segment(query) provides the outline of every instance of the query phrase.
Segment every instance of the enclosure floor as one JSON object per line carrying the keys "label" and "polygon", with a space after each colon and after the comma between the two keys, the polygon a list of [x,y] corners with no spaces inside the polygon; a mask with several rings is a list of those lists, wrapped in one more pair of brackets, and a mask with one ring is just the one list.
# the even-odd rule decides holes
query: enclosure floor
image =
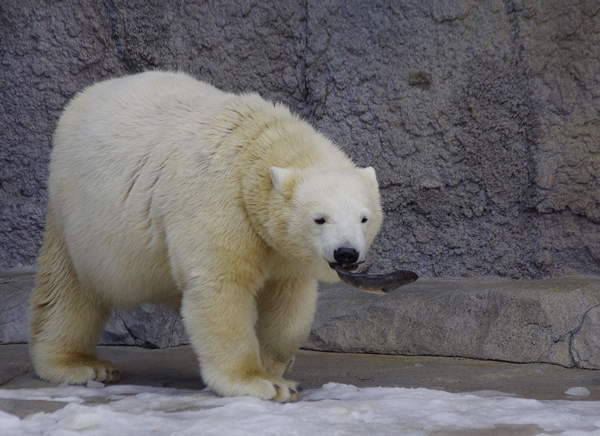
{"label": "enclosure floor", "polygon": [[[318,388],[329,382],[349,384],[359,387],[386,387],[427,388],[452,392],[496,391],[521,397],[543,400],[561,399],[568,400],[600,400],[600,372],[595,370],[569,369],[554,365],[542,364],[519,364],[458,358],[330,353],[300,350],[290,377],[300,382],[305,389]],[[111,360],[121,371],[121,384],[201,390],[205,388],[199,376],[195,355],[189,345],[165,349],[151,350],[135,347],[99,347],[99,356]],[[0,389],[19,389],[26,388],[41,389],[58,386],[38,379],[32,369],[26,345],[0,345]],[[0,409],[22,417],[42,411],[51,412],[63,407],[66,403],[1,399]],[[566,396],[565,391],[572,387],[585,387],[590,391],[590,395],[583,397]]]}

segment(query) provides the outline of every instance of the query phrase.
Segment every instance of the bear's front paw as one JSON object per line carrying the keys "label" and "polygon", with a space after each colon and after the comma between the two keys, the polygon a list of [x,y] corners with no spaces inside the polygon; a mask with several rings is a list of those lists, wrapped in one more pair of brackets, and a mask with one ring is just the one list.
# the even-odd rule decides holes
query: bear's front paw
{"label": "bear's front paw", "polygon": [[250,388],[250,391],[244,395],[254,396],[262,399],[266,399],[278,402],[291,402],[298,401],[300,392],[302,392],[302,388],[295,382],[290,380],[286,380],[282,378],[268,378],[268,379],[256,377],[256,379],[249,383],[246,388]]}
{"label": "bear's front paw", "polygon": [[224,396],[250,396],[266,400],[270,400],[278,402],[288,402],[297,401],[302,390],[296,382],[279,378],[273,378],[266,376],[249,376],[241,378],[239,377],[208,377],[204,374],[205,380],[210,387],[219,395]]}
{"label": "bear's front paw", "polygon": [[275,397],[270,399],[277,402],[293,402],[298,401],[300,393],[303,391],[302,387],[298,385],[294,382],[283,380],[285,383],[282,387],[278,384],[274,384],[277,393]]}

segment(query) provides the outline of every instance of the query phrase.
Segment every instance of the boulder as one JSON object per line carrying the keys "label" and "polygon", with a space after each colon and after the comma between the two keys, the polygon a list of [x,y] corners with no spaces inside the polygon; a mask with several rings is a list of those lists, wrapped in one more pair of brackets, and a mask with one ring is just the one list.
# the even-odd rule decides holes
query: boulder
{"label": "boulder", "polygon": [[312,350],[363,353],[441,356],[528,363],[550,363],[568,367],[600,369],[600,280],[593,278],[570,277],[544,280],[424,280],[408,285],[382,297],[355,290],[344,285],[329,286],[321,289],[315,321],[309,338],[303,347]]}

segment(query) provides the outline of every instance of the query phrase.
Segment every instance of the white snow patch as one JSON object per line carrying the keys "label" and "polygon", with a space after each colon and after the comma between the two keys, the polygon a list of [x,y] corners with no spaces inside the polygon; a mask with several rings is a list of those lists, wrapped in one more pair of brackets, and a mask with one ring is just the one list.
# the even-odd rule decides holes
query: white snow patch
{"label": "white snow patch", "polygon": [[590,392],[587,388],[583,387],[572,387],[566,390],[565,393],[566,395],[575,396],[589,396]]}
{"label": "white snow patch", "polygon": [[89,380],[86,385],[89,388],[102,388],[106,385],[105,384],[97,381],[91,380]]}
{"label": "white snow patch", "polygon": [[92,436],[126,434],[130,436],[165,435],[229,435],[267,435],[314,436],[324,434],[333,436],[370,434],[423,436],[434,432],[447,431],[455,432],[491,429],[498,425],[539,427],[541,434],[572,436],[600,435],[600,403],[591,401],[568,401],[564,400],[542,401],[514,397],[491,391],[466,394],[456,394],[426,389],[386,388],[359,388],[349,385],[329,383],[318,389],[305,391],[297,403],[280,404],[248,397],[220,398],[208,390],[199,391],[121,385],[90,388],[73,386],[42,389],[0,390],[0,398],[8,399],[57,401],[68,403],[64,408],[52,413],[38,413],[22,419],[0,411],[0,433],[13,436],[46,435],[66,436],[77,435]]}

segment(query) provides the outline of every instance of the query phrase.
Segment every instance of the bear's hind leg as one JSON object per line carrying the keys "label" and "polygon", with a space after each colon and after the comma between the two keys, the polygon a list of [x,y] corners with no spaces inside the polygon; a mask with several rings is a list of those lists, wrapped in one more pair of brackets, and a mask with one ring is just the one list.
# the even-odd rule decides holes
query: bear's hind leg
{"label": "bear's hind leg", "polygon": [[[258,297],[258,320],[256,326],[257,336],[260,344],[261,360],[263,368],[270,376],[282,378],[284,374],[290,370],[293,362],[294,355],[309,335],[315,312],[317,292],[317,281],[309,277],[287,277],[268,281]],[[297,390],[296,382],[287,381],[293,388]]]}
{"label": "bear's hind leg", "polygon": [[110,310],[82,286],[73,267],[62,236],[53,223],[52,216],[49,211],[43,245],[38,262],[40,269],[36,277],[36,286],[31,296],[30,319],[30,353],[35,370],[39,377],[45,380],[57,383],[84,384],[91,380],[110,382],[119,380],[119,373],[111,363],[96,358],[96,346],[98,337],[109,315]]}

